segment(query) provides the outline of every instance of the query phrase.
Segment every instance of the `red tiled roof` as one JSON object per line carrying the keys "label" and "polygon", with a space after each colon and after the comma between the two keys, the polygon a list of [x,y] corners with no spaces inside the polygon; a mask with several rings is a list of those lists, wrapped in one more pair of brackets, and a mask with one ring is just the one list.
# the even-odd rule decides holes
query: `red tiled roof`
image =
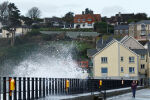
{"label": "red tiled roof", "polygon": [[[83,14],[78,14],[76,15],[75,15],[74,19],[74,23],[89,23],[90,24],[96,21],[101,21],[101,15],[99,14],[87,14],[81,15]],[[88,19],[91,19],[91,21],[88,21]],[[79,18],[80,20],[81,21],[78,20]],[[85,21],[83,21],[84,18]]]}

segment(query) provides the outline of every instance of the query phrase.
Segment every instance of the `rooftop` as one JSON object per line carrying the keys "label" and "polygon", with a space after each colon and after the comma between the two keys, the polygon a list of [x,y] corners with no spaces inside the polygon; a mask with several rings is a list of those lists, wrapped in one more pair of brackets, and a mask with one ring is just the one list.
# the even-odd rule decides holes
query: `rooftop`
{"label": "rooftop", "polygon": [[115,26],[114,30],[128,30],[129,28],[129,26],[127,25],[117,25],[119,26]]}

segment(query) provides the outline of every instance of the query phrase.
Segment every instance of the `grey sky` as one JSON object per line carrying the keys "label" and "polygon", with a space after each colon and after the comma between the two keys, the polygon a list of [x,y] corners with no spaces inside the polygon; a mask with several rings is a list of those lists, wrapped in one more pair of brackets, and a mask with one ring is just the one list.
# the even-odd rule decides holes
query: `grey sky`
{"label": "grey sky", "polygon": [[[15,3],[19,9],[20,9],[21,13],[25,15],[27,13],[28,9],[32,8],[34,6],[39,7],[42,12],[42,17],[46,17],[57,16],[61,17],[62,16],[66,13],[70,11],[74,12],[76,14],[80,14],[85,8],[89,8],[93,10],[96,13],[98,13],[102,15],[103,16],[110,16],[115,14],[119,12],[128,13],[133,13],[144,12],[148,14],[150,17],[150,0],[7,0],[8,1]],[[6,0],[0,0],[0,4],[1,3]]]}

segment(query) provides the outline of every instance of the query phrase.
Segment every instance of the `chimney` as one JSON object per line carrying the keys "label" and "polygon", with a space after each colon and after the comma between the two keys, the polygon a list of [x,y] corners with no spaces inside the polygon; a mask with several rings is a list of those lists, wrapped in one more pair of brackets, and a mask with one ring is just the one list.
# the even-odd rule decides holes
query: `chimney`
{"label": "chimney", "polygon": [[119,17],[121,17],[121,12],[119,12]]}
{"label": "chimney", "polygon": [[83,16],[85,14],[83,10],[82,13]]}

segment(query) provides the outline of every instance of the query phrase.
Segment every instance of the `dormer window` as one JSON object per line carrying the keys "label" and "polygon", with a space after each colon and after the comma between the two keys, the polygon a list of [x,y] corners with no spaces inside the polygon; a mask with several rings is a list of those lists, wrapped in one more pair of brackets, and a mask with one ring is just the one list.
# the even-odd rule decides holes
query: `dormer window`
{"label": "dormer window", "polygon": [[92,19],[88,19],[88,21],[92,21]]}

